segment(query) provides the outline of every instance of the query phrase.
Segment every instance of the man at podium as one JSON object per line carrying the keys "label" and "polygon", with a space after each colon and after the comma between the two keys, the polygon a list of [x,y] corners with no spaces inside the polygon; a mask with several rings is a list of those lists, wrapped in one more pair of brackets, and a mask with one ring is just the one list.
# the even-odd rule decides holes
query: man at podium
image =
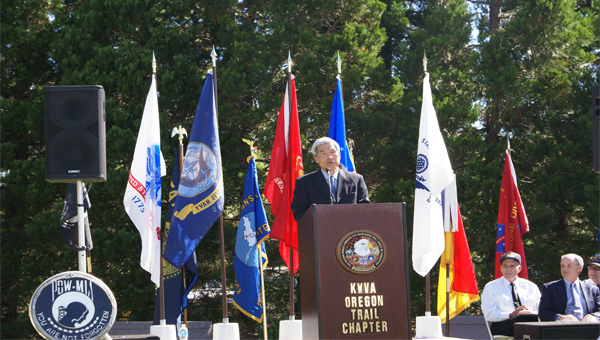
{"label": "man at podium", "polygon": [[333,139],[326,137],[322,137],[315,141],[311,149],[314,159],[320,166],[321,169],[298,178],[295,185],[294,196],[291,205],[295,220],[299,221],[312,204],[345,204],[370,203],[368,196],[368,191],[362,175],[343,170],[340,166],[340,148],[338,143]]}

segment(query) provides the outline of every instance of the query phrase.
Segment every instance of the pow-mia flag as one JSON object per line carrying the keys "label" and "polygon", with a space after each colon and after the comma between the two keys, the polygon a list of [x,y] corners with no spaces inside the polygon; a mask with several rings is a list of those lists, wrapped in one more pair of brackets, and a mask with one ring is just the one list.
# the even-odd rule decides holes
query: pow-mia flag
{"label": "pow-mia flag", "polygon": [[[59,228],[60,233],[67,244],[77,253],[78,239],[78,226],[77,203],[77,187],[75,183],[69,183],[64,201]],[[84,221],[86,250],[90,251],[93,247],[88,220],[87,211],[91,206],[85,185],[83,186],[84,196]]]}

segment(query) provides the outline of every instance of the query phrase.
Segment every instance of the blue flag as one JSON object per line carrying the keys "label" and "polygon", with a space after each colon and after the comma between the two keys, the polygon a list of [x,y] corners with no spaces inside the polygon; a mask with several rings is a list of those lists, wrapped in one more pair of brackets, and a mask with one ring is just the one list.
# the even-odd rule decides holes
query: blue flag
{"label": "blue flag", "polygon": [[328,137],[336,141],[340,147],[340,156],[341,158],[340,163],[343,169],[350,172],[354,172],[355,170],[352,157],[346,141],[346,134],[344,112],[342,89],[342,83],[338,76],[336,80],[337,84],[336,91],[334,95],[330,119]]}
{"label": "blue flag", "polygon": [[268,260],[263,241],[269,237],[270,230],[260,194],[256,167],[254,158],[251,158],[247,173],[242,204],[242,211],[237,233],[235,251],[234,267],[236,279],[234,298],[234,303],[244,314],[261,323],[263,315],[261,293],[261,283],[259,262],[265,268]]}
{"label": "blue flag", "polygon": [[[178,330],[181,323],[181,317],[183,310],[187,307],[188,303],[187,295],[196,281],[198,274],[195,250],[185,263],[185,286],[183,280],[182,270],[172,265],[163,259],[163,271],[165,314],[166,323],[175,325]],[[177,195],[177,191],[179,184],[180,169],[179,162],[179,152],[177,152],[173,169],[169,191],[169,199],[166,224],[165,227],[167,240],[169,232]],[[160,290],[157,290],[154,313],[153,324],[160,325]]]}
{"label": "blue flag", "polygon": [[195,115],[183,164],[184,166],[181,176],[171,226],[164,253],[164,258],[176,267],[181,268],[210,228],[222,213],[224,202],[223,181],[217,115],[215,101],[213,81],[213,75],[208,72]]}

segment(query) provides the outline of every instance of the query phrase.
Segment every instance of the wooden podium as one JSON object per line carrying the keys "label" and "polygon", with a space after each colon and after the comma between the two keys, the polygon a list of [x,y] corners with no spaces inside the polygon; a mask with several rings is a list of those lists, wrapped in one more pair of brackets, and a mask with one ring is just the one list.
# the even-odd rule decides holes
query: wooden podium
{"label": "wooden podium", "polygon": [[301,309],[303,339],[412,339],[406,220],[404,203],[387,203],[385,204],[313,205],[298,223]]}

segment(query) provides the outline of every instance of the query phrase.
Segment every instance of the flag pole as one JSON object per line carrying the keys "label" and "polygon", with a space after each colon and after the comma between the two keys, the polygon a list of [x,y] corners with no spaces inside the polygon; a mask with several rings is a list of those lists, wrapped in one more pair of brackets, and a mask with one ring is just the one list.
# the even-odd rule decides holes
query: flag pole
{"label": "flag pole", "polygon": [[85,214],[84,207],[84,186],[81,180],[76,181],[77,195],[77,205],[78,227],[78,248],[77,246],[78,254],[78,269],[82,272],[87,273],[86,249],[84,215]]}
{"label": "flag pole", "polygon": [[264,278],[262,262],[262,256],[260,253],[260,248],[258,248],[259,256],[260,275],[261,279],[261,291],[262,297],[263,319],[263,330],[264,340],[268,340],[267,333],[267,322],[266,303],[265,298],[266,300],[264,285]]}
{"label": "flag pole", "polygon": [[[264,277],[261,248],[259,243],[257,243],[256,246],[257,247],[258,263],[260,269],[261,289],[262,310],[263,312],[262,318],[263,322],[263,332],[264,340],[268,340],[267,331],[266,303],[266,299],[264,285]],[[249,164],[251,158],[255,158],[255,152],[257,147],[254,147],[252,142],[245,140],[243,140],[249,144],[251,152],[251,156],[247,160]]]}
{"label": "flag pole", "polygon": [[[446,247],[445,245],[446,261],[446,337],[450,337],[450,314],[449,310],[450,310],[449,304],[450,298],[450,258],[453,254],[449,254],[449,250],[448,243],[446,235],[445,234]],[[447,232],[452,232],[453,228],[452,220],[450,217],[450,231]]]}
{"label": "flag pole", "polygon": [[[289,283],[290,287],[290,310],[289,321],[295,321],[294,300],[294,274],[293,249],[294,248],[290,247],[289,252],[289,263],[290,279]],[[288,52],[288,62],[287,64],[288,68],[288,72],[287,76],[288,80],[288,104],[289,102],[288,112],[292,113],[292,103],[291,98],[292,94],[291,81],[292,81],[291,74],[292,63],[291,56],[291,52]],[[286,151],[289,156],[289,145]],[[288,169],[288,174],[291,174],[291,168]],[[289,162],[288,166],[291,167],[291,162]],[[289,136],[289,130],[287,133]]]}
{"label": "flag pole", "polygon": [[[182,144],[183,136],[186,135],[187,137],[187,133],[186,129],[179,125],[179,127],[173,128],[172,133],[172,137],[178,134],[179,146],[178,144],[179,164],[179,176],[180,178],[182,173],[183,167],[183,160],[184,156],[183,147],[183,142]],[[184,291],[187,291],[186,280],[186,269],[184,264],[181,269],[182,273],[182,280]],[[183,323],[187,328],[187,305],[183,310]]]}
{"label": "flag pole", "polygon": [[[430,283],[430,273],[427,273],[426,278],[426,288],[425,286],[426,292],[426,316],[431,316],[431,312],[430,291],[431,290]],[[423,64],[424,70],[424,74],[427,75],[427,61],[426,54],[424,51]]]}
{"label": "flag pole", "polygon": [[[159,258],[160,264],[159,262],[160,274],[160,284],[159,291],[160,299],[159,297],[160,311],[160,325],[166,325],[165,309],[164,304],[165,306],[164,299],[164,288],[163,265],[163,250],[161,245],[160,250],[161,253]],[[156,80],[156,61],[154,52],[153,51],[152,66],[153,72],[152,77]]]}
{"label": "flag pole", "polygon": [[[221,277],[222,293],[223,315],[223,324],[228,324],[227,298],[226,279],[225,258],[224,241],[223,218],[222,211],[219,217],[220,244],[221,264]],[[217,80],[217,74],[216,61],[217,55],[213,45],[213,49],[211,54],[212,62],[213,84],[215,101],[214,101],[216,116],[218,125],[218,103]]]}

